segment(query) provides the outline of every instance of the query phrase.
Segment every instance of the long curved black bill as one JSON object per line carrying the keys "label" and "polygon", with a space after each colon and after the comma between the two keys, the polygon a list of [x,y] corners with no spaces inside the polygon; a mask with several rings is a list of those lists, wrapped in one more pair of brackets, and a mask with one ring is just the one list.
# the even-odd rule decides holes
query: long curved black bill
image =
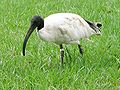
{"label": "long curved black bill", "polygon": [[36,26],[32,24],[29,29],[25,37],[23,45],[23,56],[25,56],[25,50],[27,42],[30,36],[36,27],[34,27]]}

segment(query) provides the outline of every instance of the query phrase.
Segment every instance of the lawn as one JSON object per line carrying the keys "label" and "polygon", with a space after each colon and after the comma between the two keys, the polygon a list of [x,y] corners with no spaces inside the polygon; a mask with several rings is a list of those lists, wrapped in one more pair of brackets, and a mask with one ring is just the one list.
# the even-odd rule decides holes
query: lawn
{"label": "lawn", "polygon": [[[0,90],[120,90],[120,1],[118,0],[1,0],[0,3],[0,61]],[[92,36],[91,38],[94,42],[92,43],[85,40],[81,40],[81,44],[84,50],[84,55],[82,58],[78,50],[77,45],[64,45],[65,51],[68,49],[69,53],[65,52],[64,68],[60,66],[60,61],[59,59],[60,51],[58,46],[52,43],[45,42],[39,39],[36,32],[33,33],[28,42],[26,50],[26,56],[22,56],[22,47],[24,38],[27,31],[29,27],[32,16],[36,15],[40,15],[45,18],[49,15],[55,13],[60,12],[67,12],[79,14],[79,15],[88,20],[102,22],[103,26],[101,30],[103,36]],[[70,53],[71,59],[69,56]]]}

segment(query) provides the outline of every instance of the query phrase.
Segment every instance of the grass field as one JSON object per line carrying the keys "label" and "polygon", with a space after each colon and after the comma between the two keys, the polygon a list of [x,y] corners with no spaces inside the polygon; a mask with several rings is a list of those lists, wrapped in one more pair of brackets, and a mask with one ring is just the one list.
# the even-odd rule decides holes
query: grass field
{"label": "grass field", "polygon": [[[0,90],[120,90],[120,1],[118,0],[1,0],[0,3]],[[94,36],[90,38],[95,42],[93,43],[83,40],[81,40],[81,44],[84,49],[84,56],[82,57],[80,56],[76,45],[68,45],[63,47],[68,49],[70,54],[72,58],[70,60],[68,53],[65,53],[64,68],[61,67],[59,57],[60,54],[58,46],[54,44],[42,41],[38,38],[36,32],[32,34],[27,45],[26,52],[27,52],[25,57],[22,56],[22,47],[24,38],[27,31],[29,27],[31,17],[35,15],[40,15],[44,17],[54,13],[58,13],[59,12],[69,12],[78,14],[87,19],[93,21],[100,21],[103,25],[102,30],[102,36]]]}

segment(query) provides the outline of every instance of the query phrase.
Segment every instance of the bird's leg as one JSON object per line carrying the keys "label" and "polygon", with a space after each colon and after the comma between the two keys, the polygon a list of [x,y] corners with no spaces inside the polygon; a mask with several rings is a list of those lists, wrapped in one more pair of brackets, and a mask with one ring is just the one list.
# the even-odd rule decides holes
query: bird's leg
{"label": "bird's leg", "polygon": [[64,54],[64,50],[62,44],[60,46],[60,53],[61,65],[63,65]]}
{"label": "bird's leg", "polygon": [[82,50],[81,45],[78,44],[79,51],[82,56],[83,54],[83,48]]}

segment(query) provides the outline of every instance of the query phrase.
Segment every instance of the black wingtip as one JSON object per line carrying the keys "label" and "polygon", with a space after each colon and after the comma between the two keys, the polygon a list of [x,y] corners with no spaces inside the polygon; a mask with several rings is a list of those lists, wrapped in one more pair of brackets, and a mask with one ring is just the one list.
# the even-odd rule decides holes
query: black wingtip
{"label": "black wingtip", "polygon": [[101,23],[97,23],[97,27],[100,27],[98,28],[102,27],[102,24]]}

